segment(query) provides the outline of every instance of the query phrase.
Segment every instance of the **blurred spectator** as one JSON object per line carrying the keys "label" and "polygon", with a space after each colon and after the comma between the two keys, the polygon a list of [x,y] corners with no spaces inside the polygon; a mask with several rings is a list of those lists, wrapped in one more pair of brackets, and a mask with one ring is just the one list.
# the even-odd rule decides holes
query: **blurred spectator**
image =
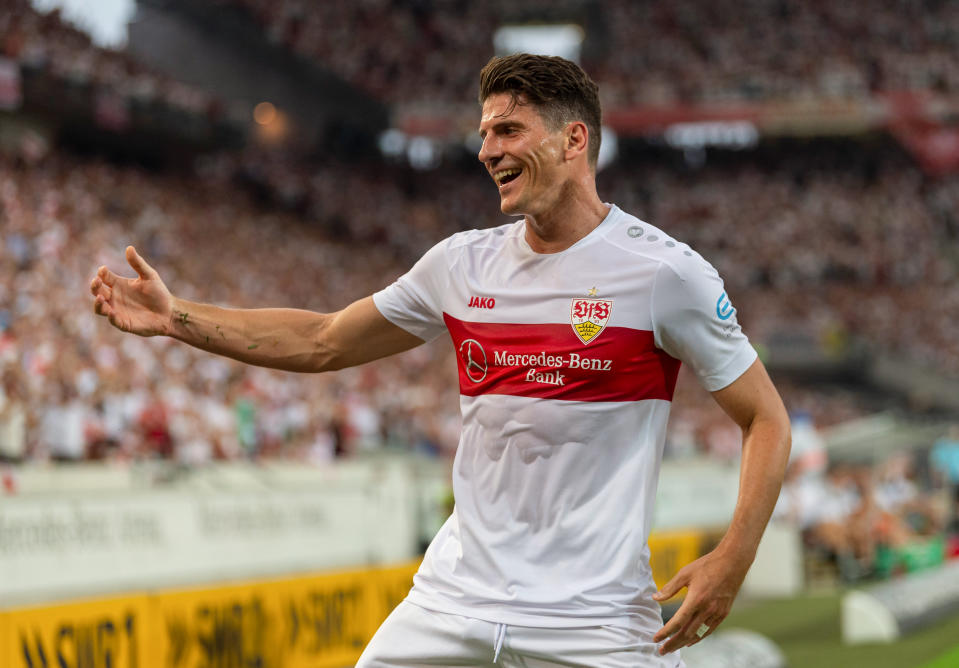
{"label": "blurred spectator", "polygon": [[946,519],[950,533],[957,539],[957,548],[959,548],[959,424],[951,428],[947,434],[933,445],[930,454],[930,463],[933,469],[941,478],[948,490],[949,506]]}
{"label": "blurred spectator", "polygon": [[56,461],[78,461],[86,458],[86,435],[85,431],[86,407],[78,398],[74,389],[61,380],[54,386],[54,393],[49,402],[44,407],[40,422],[39,451]]}
{"label": "blurred spectator", "polygon": [[21,372],[17,367],[8,367],[0,378],[0,462],[14,462],[23,460],[26,454],[27,407],[25,400],[25,390],[20,376]]}

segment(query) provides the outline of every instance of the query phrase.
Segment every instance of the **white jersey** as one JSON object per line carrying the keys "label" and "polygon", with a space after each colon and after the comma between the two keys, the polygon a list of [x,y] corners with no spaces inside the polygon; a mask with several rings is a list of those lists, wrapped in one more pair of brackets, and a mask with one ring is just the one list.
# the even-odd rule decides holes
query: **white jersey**
{"label": "white jersey", "polygon": [[434,246],[410,271],[373,298],[378,309],[390,321],[426,341],[448,331],[458,356],[463,431],[453,466],[454,511],[430,545],[408,598],[421,607],[511,625],[563,628],[610,624],[628,626],[652,635],[662,624],[649,564],[648,538],[670,404],[681,360],[688,364],[708,391],[720,390],[739,377],[757,357],[740,328],[718,273],[698,254],[654,227],[612,206],[602,224],[562,253],[538,254],[527,245],[523,220],[495,228],[458,233]]}

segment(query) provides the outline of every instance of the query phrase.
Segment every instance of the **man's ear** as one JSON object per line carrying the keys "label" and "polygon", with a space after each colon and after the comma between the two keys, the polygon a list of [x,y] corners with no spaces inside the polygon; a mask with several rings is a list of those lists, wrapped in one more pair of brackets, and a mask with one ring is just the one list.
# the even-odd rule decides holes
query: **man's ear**
{"label": "man's ear", "polygon": [[578,121],[574,121],[567,124],[566,133],[565,146],[567,159],[572,159],[581,153],[585,154],[588,150],[589,138],[589,131],[585,123]]}

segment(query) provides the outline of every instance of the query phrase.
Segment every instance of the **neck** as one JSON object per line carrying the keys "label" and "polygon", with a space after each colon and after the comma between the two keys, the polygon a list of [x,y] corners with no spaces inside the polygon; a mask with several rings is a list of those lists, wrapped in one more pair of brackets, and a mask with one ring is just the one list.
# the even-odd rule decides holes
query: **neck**
{"label": "neck", "polygon": [[525,238],[531,249],[536,253],[549,254],[563,251],[585,237],[601,223],[608,214],[610,207],[603,203],[596,192],[595,182],[591,181],[583,188],[567,187],[554,206],[547,211],[536,214],[526,214],[525,219],[526,229]]}

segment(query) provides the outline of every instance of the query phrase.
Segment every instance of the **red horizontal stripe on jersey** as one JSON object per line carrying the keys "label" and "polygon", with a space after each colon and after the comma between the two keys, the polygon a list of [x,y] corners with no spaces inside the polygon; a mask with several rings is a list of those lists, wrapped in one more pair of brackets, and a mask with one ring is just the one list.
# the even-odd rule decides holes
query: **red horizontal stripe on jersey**
{"label": "red horizontal stripe on jersey", "polygon": [[655,346],[653,332],[622,327],[607,327],[589,344],[583,344],[569,324],[523,324],[467,322],[444,313],[444,319],[457,352],[460,392],[467,396],[498,394],[576,401],[611,402],[653,399],[672,400],[680,363]]}

